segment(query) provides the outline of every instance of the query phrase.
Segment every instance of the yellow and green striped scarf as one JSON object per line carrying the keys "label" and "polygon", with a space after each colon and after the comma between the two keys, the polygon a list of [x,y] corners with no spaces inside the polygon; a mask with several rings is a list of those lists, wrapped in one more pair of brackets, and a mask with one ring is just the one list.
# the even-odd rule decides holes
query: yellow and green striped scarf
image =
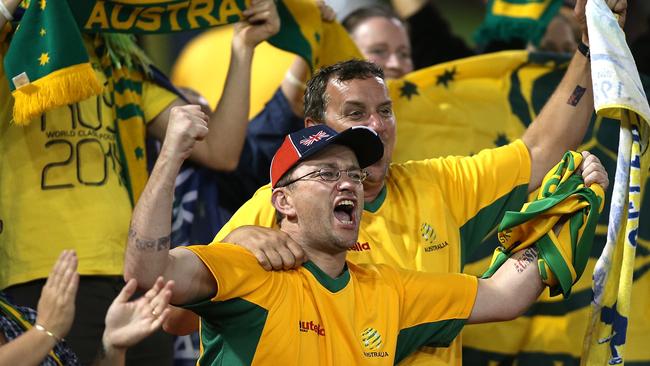
{"label": "yellow and green striped scarf", "polygon": [[[539,253],[538,266],[543,282],[550,287],[551,297],[562,293],[565,297],[569,296],[572,285],[581,277],[590,254],[597,222],[604,203],[604,192],[597,183],[585,188],[581,174],[574,174],[582,161],[582,155],[576,152],[568,151],[563,158],[545,177],[535,200],[525,204],[519,212],[508,211],[498,227],[498,239],[502,246],[496,249],[490,267],[483,277],[489,277],[514,253],[535,244]],[[558,223],[563,225],[558,235],[552,230]]]}
{"label": "yellow and green striped scarf", "polygon": [[514,39],[520,39],[538,45],[546,31],[547,26],[556,14],[562,4],[562,0],[489,0],[486,6],[486,15],[484,20],[474,35],[474,39],[478,45],[483,46],[493,41],[503,41],[508,42]]}

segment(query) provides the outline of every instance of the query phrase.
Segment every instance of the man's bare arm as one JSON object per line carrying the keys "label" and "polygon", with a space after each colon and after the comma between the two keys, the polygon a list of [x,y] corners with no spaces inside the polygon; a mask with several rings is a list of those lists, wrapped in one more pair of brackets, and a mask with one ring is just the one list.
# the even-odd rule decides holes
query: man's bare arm
{"label": "man's bare arm", "polygon": [[128,237],[125,261],[125,280],[135,278],[141,288],[152,287],[159,275],[176,282],[176,288],[171,298],[172,303],[183,304],[205,298],[216,293],[217,286],[209,271],[198,257],[191,252],[181,248],[170,251],[170,243],[172,208],[175,179],[184,160],[190,155],[196,141],[204,139],[208,132],[206,116],[198,106],[176,107],[172,110],[165,140],[159,157],[145,188],[134,210]]}
{"label": "man's bare arm", "polygon": [[589,62],[585,56],[577,52],[574,56],[564,77],[559,85],[535,120],[527,129],[522,138],[529,150],[531,158],[531,177],[529,185],[529,192],[535,190],[539,187],[544,176],[553,165],[559,161],[566,150],[574,150],[578,147],[585,135],[593,110],[593,95]]}
{"label": "man's bare arm", "polygon": [[[230,63],[222,95],[216,108],[210,115],[210,130],[204,140],[196,144],[191,156],[192,160],[211,168],[222,171],[231,171],[237,168],[243,147],[249,120],[251,72],[254,50],[257,45],[279,31],[280,21],[273,0],[253,0],[250,7],[244,11],[244,20],[236,24],[232,42]],[[165,137],[170,112],[173,107],[186,104],[183,100],[178,99],[150,123],[149,131],[157,138],[161,140]]]}

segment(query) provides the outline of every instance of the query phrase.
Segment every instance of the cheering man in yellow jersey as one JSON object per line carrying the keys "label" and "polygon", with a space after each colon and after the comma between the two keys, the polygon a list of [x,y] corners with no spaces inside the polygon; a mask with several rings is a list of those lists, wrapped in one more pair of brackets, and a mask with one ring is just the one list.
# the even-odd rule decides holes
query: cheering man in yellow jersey
{"label": "cheering man in yellow jersey", "polygon": [[[545,173],[558,161],[566,150],[576,149],[583,138],[593,111],[593,103],[589,59],[582,52],[576,52],[562,81],[544,108],[520,139],[500,148],[483,151],[472,157],[456,157],[407,162],[403,164],[390,164],[396,138],[395,119],[382,71],[371,64],[360,61],[347,62],[322,69],[309,81],[305,97],[305,122],[307,126],[324,124],[339,132],[353,126],[368,126],[379,134],[384,144],[384,157],[368,168],[369,176],[364,182],[364,214],[361,221],[358,242],[349,249],[348,260],[354,263],[388,264],[401,268],[432,273],[458,273],[462,271],[467,256],[492,231],[507,210],[518,210],[525,201],[526,194],[538,188]],[[277,229],[275,209],[270,203],[271,187],[265,186],[235,214],[216,236],[214,243],[220,243],[228,234],[228,242],[239,244],[250,250],[267,269],[291,268],[302,263],[305,253],[287,234]],[[461,342],[458,338],[446,351],[425,347],[408,359],[405,364],[446,365],[461,365]],[[584,17],[585,0],[576,2],[576,13],[583,28],[583,42],[588,42]],[[627,2],[613,0],[609,4],[624,23]],[[180,329],[177,322],[165,329],[175,331]],[[596,156],[587,155],[587,162],[597,162]],[[196,326],[197,320],[181,322]]]}
{"label": "cheering man in yellow jersey", "polygon": [[[134,211],[125,261],[125,278],[135,278],[143,287],[152,284],[161,275],[177,282],[171,301],[192,310],[202,316],[202,353],[198,364],[253,364],[266,365],[279,359],[290,365],[317,364],[323,365],[394,364],[424,345],[448,346],[465,324],[513,319],[534,302],[544,288],[537,266],[537,250],[531,247],[516,253],[487,280],[461,274],[438,274],[401,270],[385,265],[356,265],[345,260],[348,250],[356,245],[363,208],[363,182],[367,176],[365,168],[380,160],[384,152],[381,140],[373,130],[363,126],[352,127],[339,133],[324,125],[313,126],[288,135],[275,156],[271,165],[272,203],[278,213],[277,220],[281,230],[292,238],[311,259],[294,271],[265,272],[254,256],[244,248],[230,244],[169,248],[167,237],[171,231],[170,215],[172,208],[174,181],[181,165],[196,141],[170,120],[170,126],[159,158],[143,194]],[[594,175],[598,184],[607,184],[606,173]]]}

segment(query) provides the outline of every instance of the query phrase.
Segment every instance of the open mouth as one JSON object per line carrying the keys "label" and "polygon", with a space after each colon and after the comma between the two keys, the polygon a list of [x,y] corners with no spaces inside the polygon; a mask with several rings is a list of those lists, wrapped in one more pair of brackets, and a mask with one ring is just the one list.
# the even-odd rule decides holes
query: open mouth
{"label": "open mouth", "polygon": [[334,215],[337,219],[339,221],[344,224],[348,225],[353,224],[353,215],[355,207],[354,201],[348,199],[344,199],[339,202],[335,205],[334,211]]}

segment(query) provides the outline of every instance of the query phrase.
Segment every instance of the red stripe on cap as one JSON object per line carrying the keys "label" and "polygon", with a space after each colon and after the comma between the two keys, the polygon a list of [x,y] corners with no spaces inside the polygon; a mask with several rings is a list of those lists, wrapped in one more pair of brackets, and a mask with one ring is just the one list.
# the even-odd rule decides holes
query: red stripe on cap
{"label": "red stripe on cap", "polygon": [[297,150],[288,136],[287,135],[283,143],[274,156],[271,165],[271,169],[270,171],[272,188],[276,186],[278,180],[299,160],[300,156]]}

